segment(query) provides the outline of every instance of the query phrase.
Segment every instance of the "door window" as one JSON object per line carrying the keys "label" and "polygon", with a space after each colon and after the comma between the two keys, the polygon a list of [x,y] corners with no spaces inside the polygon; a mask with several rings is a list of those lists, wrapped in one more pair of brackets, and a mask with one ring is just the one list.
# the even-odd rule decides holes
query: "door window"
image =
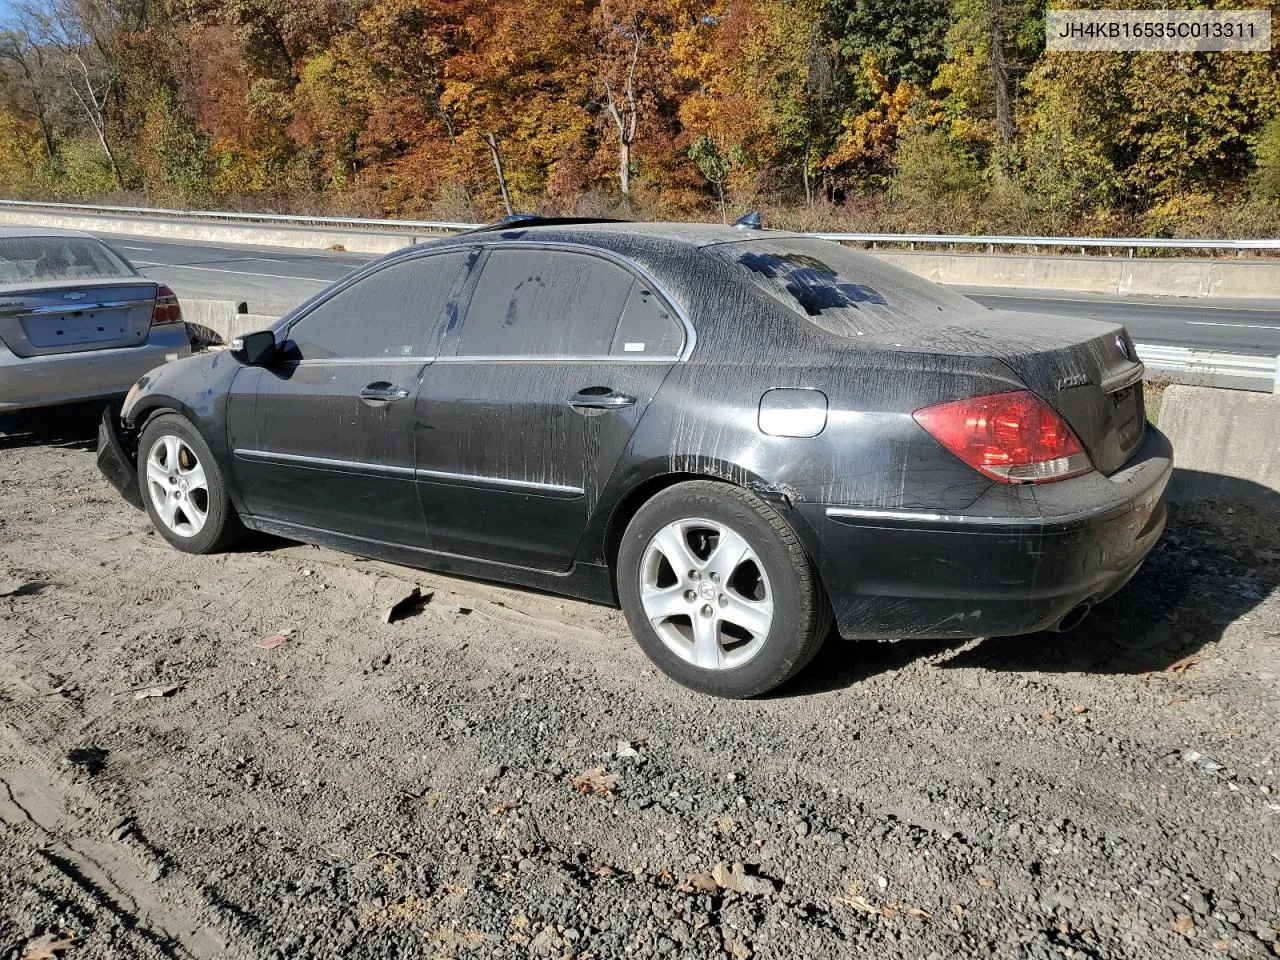
{"label": "door window", "polygon": [[528,249],[499,249],[491,252],[470,303],[457,352],[458,356],[485,357],[609,357],[621,314],[635,280],[631,273],[606,259],[586,254],[532,248]]}
{"label": "door window", "polygon": [[610,353],[615,356],[646,357],[673,357],[679,355],[684,345],[684,329],[665,300],[654,292],[651,285],[637,278],[633,284],[614,337]]}
{"label": "door window", "polygon": [[442,322],[463,287],[472,256],[467,250],[433,255],[396,262],[352,284],[318,305],[292,326],[289,335],[303,360],[371,358],[433,357]]}

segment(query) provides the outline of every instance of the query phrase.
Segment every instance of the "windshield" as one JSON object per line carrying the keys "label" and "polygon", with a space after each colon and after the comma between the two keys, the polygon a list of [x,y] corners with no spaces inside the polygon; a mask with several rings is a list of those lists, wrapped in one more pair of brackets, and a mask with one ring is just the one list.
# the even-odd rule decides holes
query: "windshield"
{"label": "windshield", "polygon": [[756,285],[796,313],[830,333],[846,337],[910,331],[911,327],[949,319],[981,309],[975,302],[871,256],[826,240],[780,239],[733,243],[712,250],[733,259]]}
{"label": "windshield", "polygon": [[20,283],[69,280],[87,278],[120,278],[137,276],[128,264],[102,243],[92,238],[69,236],[39,236],[35,237],[0,237],[0,283]]}

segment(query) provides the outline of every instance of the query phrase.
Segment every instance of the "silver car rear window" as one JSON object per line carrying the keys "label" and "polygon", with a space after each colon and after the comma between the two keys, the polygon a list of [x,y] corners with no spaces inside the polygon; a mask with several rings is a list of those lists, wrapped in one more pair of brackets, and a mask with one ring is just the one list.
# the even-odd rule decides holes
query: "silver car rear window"
{"label": "silver car rear window", "polygon": [[133,277],[137,274],[119,257],[103,244],[91,238],[53,236],[0,238],[0,284],[72,280],[84,278],[100,278]]}

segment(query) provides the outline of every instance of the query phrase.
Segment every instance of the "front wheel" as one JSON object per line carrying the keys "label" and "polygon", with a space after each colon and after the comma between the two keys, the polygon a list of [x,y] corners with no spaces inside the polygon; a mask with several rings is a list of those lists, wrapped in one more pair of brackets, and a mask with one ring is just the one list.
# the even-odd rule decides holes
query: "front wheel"
{"label": "front wheel", "polygon": [[812,565],[791,528],[775,509],[743,489],[711,480],[674,484],[644,504],[627,527],[618,553],[618,591],[624,613],[641,647],[663,671],[678,682],[702,693],[738,698],[759,695],[785,682],[814,657],[831,627],[831,611]]}
{"label": "front wheel", "polygon": [[217,551],[231,545],[244,531],[227,493],[226,483],[209,447],[196,429],[182,415],[166,413],[155,417],[146,424],[139,439],[138,452],[138,477],[145,507],[155,528],[170,544],[183,551],[197,554]]}

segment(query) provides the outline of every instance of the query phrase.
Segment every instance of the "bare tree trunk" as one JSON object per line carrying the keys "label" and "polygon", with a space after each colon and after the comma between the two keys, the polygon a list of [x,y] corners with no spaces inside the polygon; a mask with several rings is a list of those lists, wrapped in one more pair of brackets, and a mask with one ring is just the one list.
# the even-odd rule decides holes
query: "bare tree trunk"
{"label": "bare tree trunk", "polygon": [[510,199],[502,161],[496,137],[492,132],[487,135],[487,140],[491,153],[504,205],[507,215],[511,216],[514,212]]}
{"label": "bare tree trunk", "polygon": [[47,158],[51,163],[54,159],[54,151],[51,133],[44,111],[43,106],[37,97],[37,114]]}
{"label": "bare tree trunk", "polygon": [[718,196],[719,206],[723,223],[727,224],[727,217],[725,197],[725,182],[722,180],[716,182]]}
{"label": "bare tree trunk", "polygon": [[[1012,146],[1015,134],[1012,96],[1009,86],[1009,77],[1004,51],[1002,0],[988,0],[989,57],[995,104],[996,132],[1002,152],[1007,152]],[[1002,170],[997,163],[997,173]]]}
{"label": "bare tree trunk", "polygon": [[608,79],[603,79],[604,105],[618,130],[619,140],[619,181],[621,194],[629,197],[630,187],[631,148],[637,136],[639,105],[635,82],[644,33],[638,21],[634,25],[634,35],[625,87],[620,97],[616,95]]}

